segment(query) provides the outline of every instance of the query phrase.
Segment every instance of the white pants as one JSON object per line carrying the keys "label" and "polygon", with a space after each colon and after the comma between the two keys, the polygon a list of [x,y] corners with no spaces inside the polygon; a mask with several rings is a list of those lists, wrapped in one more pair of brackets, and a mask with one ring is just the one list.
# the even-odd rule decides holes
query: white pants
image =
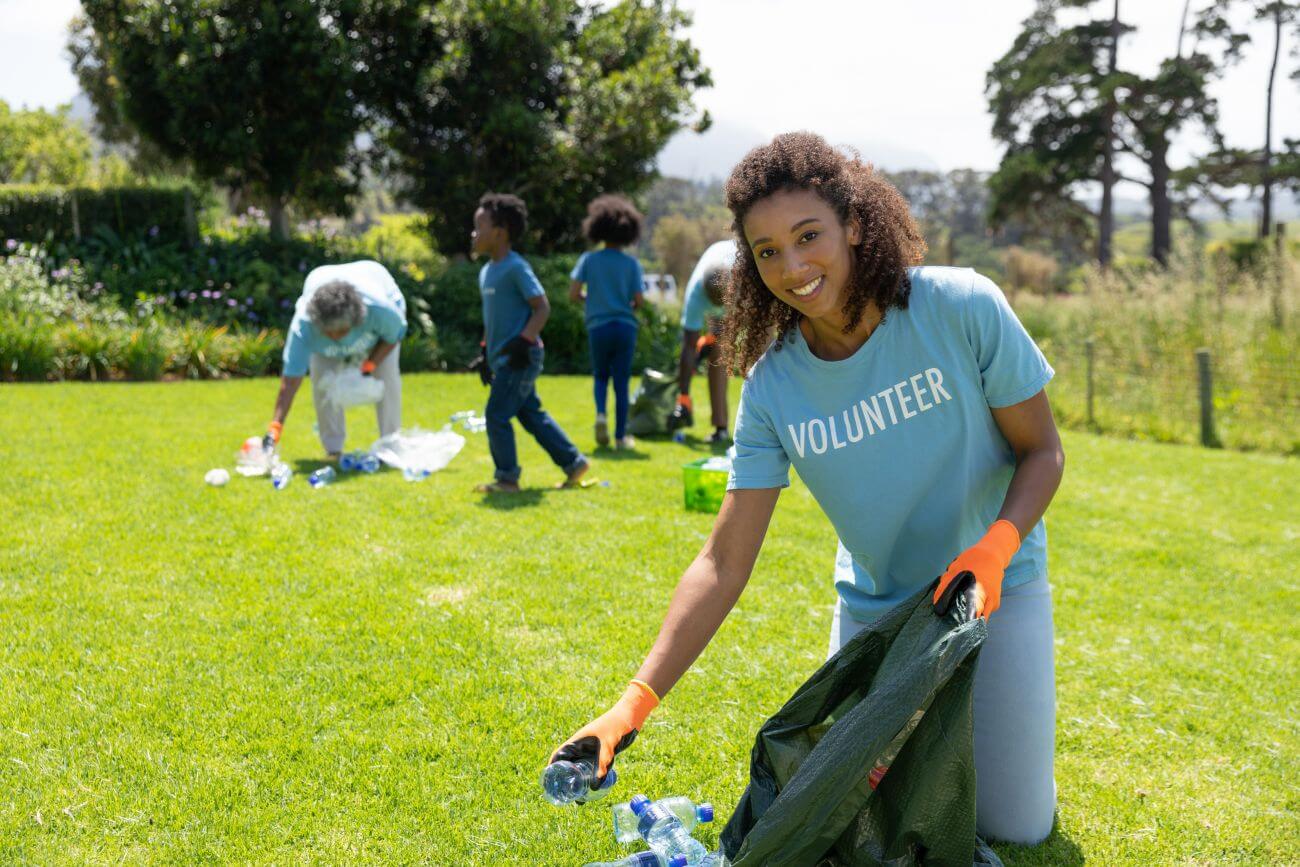
{"label": "white pants", "polygon": [[[317,385],[323,373],[353,365],[345,360],[327,357],[319,354],[312,354],[310,358],[310,373],[319,434],[323,447],[328,454],[343,451],[346,431],[344,410],[334,405],[325,403]],[[395,347],[376,367],[372,375],[384,383],[384,396],[376,405],[378,425],[381,437],[395,432],[401,428],[401,383],[399,365],[400,345]]]}
{"label": "white pants", "polygon": [[[1011,588],[1004,588],[999,608],[989,617],[988,636],[980,652],[973,690],[973,730],[978,834],[987,839],[1032,845],[1041,842],[1051,832],[1056,804],[1053,766],[1055,726],[1054,663],[1053,626],[1050,589],[1045,577]],[[866,625],[852,619],[841,602],[837,604],[830,636],[830,656]]]}

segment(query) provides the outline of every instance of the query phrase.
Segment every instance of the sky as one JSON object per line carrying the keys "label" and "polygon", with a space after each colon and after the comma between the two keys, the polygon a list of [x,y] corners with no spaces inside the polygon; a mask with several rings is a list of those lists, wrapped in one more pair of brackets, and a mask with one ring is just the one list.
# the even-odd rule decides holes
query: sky
{"label": "sky", "polygon": [[[699,178],[722,177],[746,150],[783,131],[809,128],[834,142],[856,147],[866,158],[886,168],[994,169],[1000,158],[983,91],[987,68],[1009,47],[1035,2],[1028,0],[678,0],[695,17],[688,34],[712,72],[714,86],[697,94],[697,107],[710,111],[714,127],[704,135],[681,132],[661,154],[660,169],[667,174]],[[64,52],[67,21],[81,10],[76,0],[0,0],[0,97],[14,107],[52,107],[71,100],[78,91]],[[1243,60],[1215,85],[1224,134],[1231,145],[1257,148],[1263,139],[1265,87],[1272,46],[1271,29],[1258,25],[1249,30],[1255,40]],[[1183,0],[1121,0],[1121,17],[1139,29],[1120,44],[1121,65],[1148,73],[1175,50]],[[1274,99],[1274,144],[1300,136],[1300,87],[1285,77],[1297,64],[1286,43]],[[1172,160],[1177,166],[1204,145],[1201,137],[1187,134],[1175,143]]]}

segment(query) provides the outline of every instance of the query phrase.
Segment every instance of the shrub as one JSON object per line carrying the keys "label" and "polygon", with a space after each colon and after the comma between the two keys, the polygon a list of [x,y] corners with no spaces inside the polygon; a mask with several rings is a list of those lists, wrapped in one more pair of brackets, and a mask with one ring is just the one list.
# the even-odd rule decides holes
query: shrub
{"label": "shrub", "polygon": [[139,381],[150,381],[159,379],[167,369],[171,361],[170,342],[164,325],[156,320],[150,320],[142,325],[132,329],[126,336],[121,351],[121,359],[122,371],[128,379]]}
{"label": "shrub", "polygon": [[1017,246],[1012,246],[1004,252],[1004,262],[1007,288],[1014,290],[1025,290],[1040,295],[1046,295],[1053,291],[1059,267],[1056,261],[1051,256]]}
{"label": "shrub", "polygon": [[190,232],[187,215],[197,206],[195,191],[183,185],[162,185],[142,187],[69,188],[52,186],[2,185],[0,189],[0,237],[36,242],[72,242],[76,240],[73,222],[74,207],[81,234],[86,237],[100,227],[108,227],[120,236],[145,236],[178,243],[187,242]]}
{"label": "shrub", "polygon": [[229,361],[230,347],[225,338],[228,326],[216,327],[199,322],[185,322],[180,325],[176,332],[176,344],[169,371],[190,379],[208,379],[220,377],[225,371],[224,363]]}
{"label": "shrub", "polygon": [[242,376],[262,376],[279,367],[280,353],[283,343],[283,336],[278,332],[262,329],[256,332],[246,331],[232,331],[225,335],[227,348],[223,358],[223,367],[229,373]]}
{"label": "shrub", "polygon": [[59,371],[52,325],[35,317],[12,313],[0,312],[0,379],[34,381],[43,381],[53,377]]}
{"label": "shrub", "polygon": [[110,379],[114,371],[121,369],[123,358],[123,343],[118,326],[92,322],[66,323],[59,328],[54,337],[61,372],[64,378],[97,381]]}

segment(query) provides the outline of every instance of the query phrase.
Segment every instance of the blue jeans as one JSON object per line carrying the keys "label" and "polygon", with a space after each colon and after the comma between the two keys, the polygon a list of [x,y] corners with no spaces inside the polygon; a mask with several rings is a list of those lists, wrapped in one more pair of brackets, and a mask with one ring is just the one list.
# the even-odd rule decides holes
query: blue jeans
{"label": "blue jeans", "polygon": [[636,325],[623,321],[615,320],[598,326],[589,332],[590,351],[594,378],[594,396],[597,415],[606,414],[608,384],[612,376],[614,385],[616,418],[615,439],[621,439],[625,436],[629,407],[629,383],[638,330]]}
{"label": "blue jeans", "polygon": [[584,464],[586,459],[563,431],[542,407],[535,387],[536,381],[542,369],[543,350],[540,346],[530,349],[530,364],[519,371],[502,362],[495,370],[485,413],[487,431],[490,449],[495,466],[495,477],[498,481],[517,483],[522,472],[518,463],[512,419],[517,417],[524,429],[530,433],[556,464],[569,474]]}

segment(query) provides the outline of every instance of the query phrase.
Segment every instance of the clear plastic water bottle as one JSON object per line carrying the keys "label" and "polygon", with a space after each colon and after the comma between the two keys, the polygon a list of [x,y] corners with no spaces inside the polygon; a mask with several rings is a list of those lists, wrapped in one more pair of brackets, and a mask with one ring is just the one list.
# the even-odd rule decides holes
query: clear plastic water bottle
{"label": "clear plastic water bottle", "polygon": [[381,463],[380,459],[376,455],[369,453],[365,453],[360,458],[357,465],[358,469],[366,473],[375,473],[380,469]]}
{"label": "clear plastic water bottle", "polygon": [[677,817],[667,808],[651,801],[644,795],[635,795],[628,804],[638,819],[638,832],[653,852],[668,860],[675,855],[685,855],[689,865],[700,865],[708,855],[707,849],[692,837]]}
{"label": "clear plastic water bottle", "polygon": [[560,760],[550,764],[543,770],[542,785],[545,796],[550,802],[558,806],[570,803],[584,803],[604,797],[617,781],[617,772],[611,768],[599,788],[593,787],[597,777],[595,764],[585,761],[572,761]]}
{"label": "clear plastic water bottle", "polygon": [[291,468],[288,464],[281,462],[277,462],[272,467],[270,473],[273,486],[277,490],[282,490],[288,485],[292,478],[293,472]]}
{"label": "clear plastic water bottle", "polygon": [[457,411],[451,415],[450,420],[452,424],[461,423],[475,416],[476,414],[475,410]]}
{"label": "clear plastic water bottle", "polygon": [[485,432],[487,423],[485,418],[475,416],[467,419],[464,423],[464,429],[469,432],[480,433]]}
{"label": "clear plastic water bottle", "polygon": [[[697,825],[712,822],[714,818],[714,810],[712,805],[708,803],[696,804],[685,796],[673,796],[655,801],[655,803],[664,806],[679,819],[687,832],[693,831]],[[630,803],[619,803],[612,806],[612,816],[616,839],[622,843],[635,842],[640,836],[638,829],[640,818],[633,812]]]}
{"label": "clear plastic water bottle", "polygon": [[357,471],[360,467],[360,463],[365,453],[359,452],[347,452],[340,456],[339,463],[340,469],[346,472]]}
{"label": "clear plastic water bottle", "polygon": [[653,852],[643,851],[617,861],[607,862],[590,862],[584,867],[687,867],[688,862],[684,856],[676,856],[666,861]]}
{"label": "clear plastic water bottle", "polygon": [[685,431],[679,430],[672,434],[672,441],[676,443],[686,443],[686,435]]}
{"label": "clear plastic water bottle", "polygon": [[403,477],[408,481],[421,481],[429,477],[431,473],[428,469],[409,467],[403,468]]}
{"label": "clear plastic water bottle", "polygon": [[327,466],[316,470],[309,475],[308,480],[309,484],[314,488],[324,487],[334,481],[337,475],[333,467]]}

